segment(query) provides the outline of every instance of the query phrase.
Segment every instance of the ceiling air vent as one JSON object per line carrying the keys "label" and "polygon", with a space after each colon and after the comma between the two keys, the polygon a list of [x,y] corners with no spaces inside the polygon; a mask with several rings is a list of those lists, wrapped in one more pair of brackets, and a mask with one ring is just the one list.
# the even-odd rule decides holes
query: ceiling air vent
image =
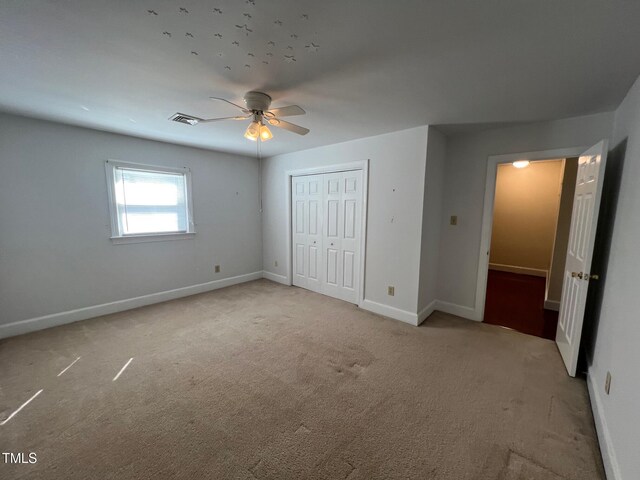
{"label": "ceiling air vent", "polygon": [[203,119],[200,119],[200,118],[185,114],[181,113],[176,113],[169,118],[169,120],[180,123],[191,125],[195,125]]}

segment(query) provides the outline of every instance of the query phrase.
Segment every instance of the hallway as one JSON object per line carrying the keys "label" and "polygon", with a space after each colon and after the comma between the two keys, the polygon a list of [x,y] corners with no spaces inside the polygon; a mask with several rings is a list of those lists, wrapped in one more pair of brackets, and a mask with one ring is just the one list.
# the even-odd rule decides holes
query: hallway
{"label": "hallway", "polygon": [[553,340],[555,337],[558,318],[558,312],[544,309],[545,287],[545,278],[541,277],[506,272],[494,270],[489,270],[488,275],[487,292],[484,316],[485,323],[503,326],[527,334]]}

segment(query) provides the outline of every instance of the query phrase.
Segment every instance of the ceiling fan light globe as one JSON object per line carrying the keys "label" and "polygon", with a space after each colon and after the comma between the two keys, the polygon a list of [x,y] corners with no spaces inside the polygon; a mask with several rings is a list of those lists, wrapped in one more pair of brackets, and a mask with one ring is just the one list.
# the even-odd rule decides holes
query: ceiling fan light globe
{"label": "ceiling fan light globe", "polygon": [[261,125],[260,128],[260,137],[261,141],[265,141],[269,140],[273,138],[273,135],[266,125]]}
{"label": "ceiling fan light globe", "polygon": [[270,125],[275,126],[279,125],[280,121],[276,118],[268,118],[267,121]]}
{"label": "ceiling fan light globe", "polygon": [[252,141],[257,141],[260,135],[260,125],[256,122],[254,121],[248,126],[245,132],[244,137]]}
{"label": "ceiling fan light globe", "polygon": [[247,139],[251,141],[257,141],[257,137],[255,137],[251,136],[246,133],[245,132],[244,137]]}

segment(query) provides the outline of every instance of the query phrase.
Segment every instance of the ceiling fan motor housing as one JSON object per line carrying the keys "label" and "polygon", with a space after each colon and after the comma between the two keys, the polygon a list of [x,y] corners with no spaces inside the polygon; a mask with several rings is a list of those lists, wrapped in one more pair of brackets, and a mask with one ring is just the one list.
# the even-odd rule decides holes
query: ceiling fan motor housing
{"label": "ceiling fan motor housing", "polygon": [[259,111],[263,112],[268,110],[272,100],[270,96],[264,93],[255,91],[251,91],[244,94],[244,99],[247,109],[254,111]]}

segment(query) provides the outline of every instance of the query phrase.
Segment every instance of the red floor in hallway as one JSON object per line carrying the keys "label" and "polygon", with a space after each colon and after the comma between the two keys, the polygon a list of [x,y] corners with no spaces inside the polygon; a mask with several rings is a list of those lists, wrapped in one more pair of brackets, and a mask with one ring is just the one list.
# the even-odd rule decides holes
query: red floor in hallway
{"label": "red floor in hallway", "polygon": [[545,287],[545,279],[541,277],[489,270],[484,317],[485,323],[503,326],[528,334],[549,339],[555,339],[556,328],[558,319],[558,312],[544,309]]}

